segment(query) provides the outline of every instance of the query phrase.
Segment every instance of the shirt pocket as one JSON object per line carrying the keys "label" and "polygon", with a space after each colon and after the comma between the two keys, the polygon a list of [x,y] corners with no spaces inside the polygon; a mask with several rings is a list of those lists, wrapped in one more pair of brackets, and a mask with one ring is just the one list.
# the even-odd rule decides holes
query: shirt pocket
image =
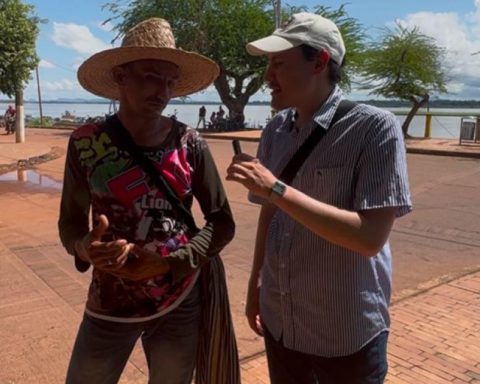
{"label": "shirt pocket", "polygon": [[348,166],[341,166],[337,167],[313,167],[303,173],[301,189],[310,196],[315,199],[334,206],[345,209],[351,209],[353,205],[354,187],[354,182],[353,178],[354,172],[353,168]]}

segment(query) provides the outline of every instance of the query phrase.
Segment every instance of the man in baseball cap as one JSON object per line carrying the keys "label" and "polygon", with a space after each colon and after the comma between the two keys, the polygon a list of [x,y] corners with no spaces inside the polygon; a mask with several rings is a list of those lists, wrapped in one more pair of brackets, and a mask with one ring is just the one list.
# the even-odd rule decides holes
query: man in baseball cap
{"label": "man in baseball cap", "polygon": [[228,170],[227,180],[239,182],[248,189],[250,201],[261,204],[253,265],[248,287],[246,314],[251,328],[265,339],[270,376],[272,384],[357,383],[382,383],[387,373],[386,350],[389,326],[388,308],[391,290],[391,256],[388,238],[395,218],[408,213],[411,208],[403,138],[398,120],[389,112],[344,100],[339,86],[346,49],[340,32],[335,23],[319,15],[308,13],[297,13],[269,36],[247,44],[246,50],[253,55],[266,55],[269,61],[264,78],[271,90],[271,106],[279,111],[263,131],[256,159],[246,154],[236,155]]}

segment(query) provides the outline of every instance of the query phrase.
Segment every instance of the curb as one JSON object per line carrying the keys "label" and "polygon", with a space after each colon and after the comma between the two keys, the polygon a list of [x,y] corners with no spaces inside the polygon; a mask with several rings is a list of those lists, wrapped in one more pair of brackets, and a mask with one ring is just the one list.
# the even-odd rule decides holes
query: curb
{"label": "curb", "polygon": [[59,158],[65,151],[58,147],[52,147],[49,152],[41,155],[35,156],[30,157],[25,159],[19,159],[15,162],[7,164],[0,164],[0,175],[6,173],[13,171],[20,168],[22,169],[34,167],[36,165],[50,161]]}
{"label": "curb", "polygon": [[447,156],[451,157],[474,158],[480,158],[480,152],[476,153],[477,152],[454,151],[446,150],[442,150],[430,149],[409,147],[407,146],[407,153],[427,155]]}
{"label": "curb", "polygon": [[[407,142],[406,147],[406,153],[427,155],[444,156],[454,157],[469,158],[473,158],[480,159],[480,152],[474,152],[458,151],[435,149],[422,148],[410,147]],[[237,139],[241,141],[254,142],[259,142],[261,138],[257,137],[252,137],[244,136],[235,133],[229,134],[221,133],[223,134],[209,133],[199,133],[203,138],[207,139],[230,140]]]}

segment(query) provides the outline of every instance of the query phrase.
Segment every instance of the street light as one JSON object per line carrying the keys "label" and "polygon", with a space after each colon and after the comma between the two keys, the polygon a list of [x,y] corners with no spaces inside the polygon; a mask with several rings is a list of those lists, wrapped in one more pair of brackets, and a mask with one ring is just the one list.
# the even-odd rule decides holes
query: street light
{"label": "street light", "polygon": [[279,28],[281,23],[281,0],[272,0],[273,4],[275,20],[275,28]]}
{"label": "street light", "polygon": [[37,89],[38,94],[38,98],[40,117],[40,124],[43,128],[43,121],[42,102],[41,96],[40,83],[39,76],[38,65],[35,70],[36,70]]}

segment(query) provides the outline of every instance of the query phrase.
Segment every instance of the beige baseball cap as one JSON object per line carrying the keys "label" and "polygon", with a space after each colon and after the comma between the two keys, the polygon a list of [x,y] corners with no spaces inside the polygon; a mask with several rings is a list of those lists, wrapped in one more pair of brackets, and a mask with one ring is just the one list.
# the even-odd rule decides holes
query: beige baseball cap
{"label": "beige baseball cap", "polygon": [[340,31],[334,22],[319,15],[305,12],[292,15],[290,19],[281,27],[275,30],[270,36],[251,42],[246,45],[246,50],[250,55],[257,56],[284,51],[304,44],[316,49],[320,50],[324,49],[328,51],[332,60],[338,64],[342,64],[346,49]]}

